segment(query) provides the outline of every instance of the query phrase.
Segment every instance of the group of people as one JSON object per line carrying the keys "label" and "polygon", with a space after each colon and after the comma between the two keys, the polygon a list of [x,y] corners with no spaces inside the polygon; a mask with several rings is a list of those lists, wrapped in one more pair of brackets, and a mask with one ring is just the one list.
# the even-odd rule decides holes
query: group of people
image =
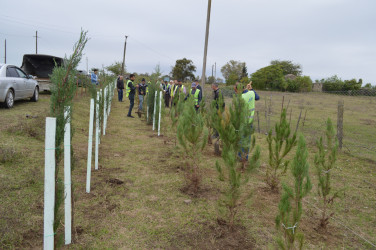
{"label": "group of people", "polygon": [[[198,112],[202,99],[202,88],[198,80],[194,80],[191,85],[191,88],[188,92],[180,79],[178,80],[172,80],[169,82],[161,80],[160,87],[164,94],[165,107],[175,106],[181,97],[181,96],[185,96],[184,101],[191,96],[193,96],[195,108]],[[118,99],[121,103],[123,100],[123,93],[125,88],[127,98],[129,98],[130,104],[127,117],[134,118],[132,115],[132,110],[134,106],[134,101],[136,93],[138,93],[139,102],[138,111],[140,113],[143,109],[143,104],[145,97],[148,92],[148,85],[143,77],[139,84],[135,84],[135,75],[131,74],[124,85],[123,76],[119,76],[117,82]],[[255,107],[255,101],[260,99],[259,95],[253,90],[252,81],[243,89],[239,89],[240,83],[236,83],[234,90],[237,93],[242,90],[242,96],[250,112],[249,120],[251,124],[253,120]],[[212,86],[214,100],[217,100],[223,97],[220,91],[218,84],[214,83]],[[219,108],[217,103],[216,107]]]}

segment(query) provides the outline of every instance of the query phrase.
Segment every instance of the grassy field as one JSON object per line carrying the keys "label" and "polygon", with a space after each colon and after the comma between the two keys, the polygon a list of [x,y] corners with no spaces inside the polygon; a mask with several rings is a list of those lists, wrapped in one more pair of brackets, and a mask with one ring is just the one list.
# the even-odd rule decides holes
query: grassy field
{"label": "grassy field", "polygon": [[[75,134],[72,143],[75,152],[73,178],[75,201],[74,207],[75,243],[66,248],[79,249],[100,249],[104,248],[149,249],[153,248],[172,249],[259,249],[272,248],[276,234],[275,219],[280,195],[269,191],[264,181],[268,154],[265,133],[256,134],[257,142],[262,148],[261,166],[252,176],[246,187],[236,227],[232,232],[218,220],[222,215],[218,212],[217,204],[223,192],[225,183],[220,182],[214,165],[221,158],[214,156],[213,146],[209,145],[204,149],[202,163],[204,183],[198,197],[192,197],[180,191],[184,184],[184,165],[179,148],[175,146],[175,136],[170,129],[161,138],[140,118],[131,119],[126,117],[128,102],[119,103],[114,99],[106,133],[100,143],[100,170],[92,172],[92,190],[90,194],[85,193],[87,146],[89,111],[89,97],[77,96],[74,106],[73,128]],[[372,249],[371,245],[352,232],[376,244],[376,191],[375,160],[372,154],[361,155],[345,148],[339,155],[333,177],[335,189],[346,188],[343,197],[334,204],[335,219],[329,225],[328,231],[324,232],[317,229],[320,214],[316,179],[312,160],[316,151],[313,142],[323,132],[325,119],[330,116],[336,122],[336,108],[339,97],[320,94],[307,95],[265,92],[259,92],[262,99],[256,104],[260,117],[261,132],[266,132],[265,114],[265,98],[272,96],[272,107],[271,124],[278,119],[281,110],[282,96],[292,109],[291,120],[294,128],[301,108],[308,110],[304,127],[299,130],[306,134],[309,145],[310,170],[313,188],[304,203],[304,212],[300,228],[305,233],[308,249]],[[12,110],[0,108],[0,248],[41,248],[43,240],[43,208],[44,120],[49,108],[49,95],[42,95],[38,103],[17,102]],[[345,146],[365,140],[365,144],[376,144],[375,133],[376,115],[373,111],[376,104],[375,99],[345,97]],[[291,179],[289,171],[282,181],[289,183]]]}

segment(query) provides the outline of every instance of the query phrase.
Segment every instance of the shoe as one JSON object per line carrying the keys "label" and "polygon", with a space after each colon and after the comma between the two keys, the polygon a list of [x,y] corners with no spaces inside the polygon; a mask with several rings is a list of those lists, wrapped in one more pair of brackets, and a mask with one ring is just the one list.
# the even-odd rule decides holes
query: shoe
{"label": "shoe", "polygon": [[132,115],[127,115],[127,117],[134,118]]}

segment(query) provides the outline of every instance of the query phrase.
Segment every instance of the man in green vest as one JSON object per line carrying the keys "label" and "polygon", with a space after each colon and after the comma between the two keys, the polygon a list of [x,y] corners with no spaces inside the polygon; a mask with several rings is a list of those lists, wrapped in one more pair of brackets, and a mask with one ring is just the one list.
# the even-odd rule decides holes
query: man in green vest
{"label": "man in green vest", "polygon": [[197,86],[195,82],[194,81],[191,85],[191,89],[189,93],[185,98],[185,100],[191,95],[192,95],[194,99],[194,103],[196,111],[198,111],[199,107],[200,107],[200,103],[202,99],[202,95],[199,93],[201,92],[198,88],[197,90]]}
{"label": "man in green vest", "polygon": [[[250,90],[249,87],[240,89],[241,84],[238,81],[235,85],[235,92],[237,93],[242,90],[242,99],[244,100],[247,110],[247,114],[248,122],[249,126],[253,127],[253,121],[255,109],[255,100],[256,100],[255,96],[255,92]],[[245,151],[245,149],[241,147],[242,153],[240,151],[238,154],[239,158],[242,159],[242,155],[244,155]],[[249,136],[242,139],[243,140],[250,140],[251,138],[251,133]],[[247,151],[246,156],[246,160],[248,160],[248,152]]]}
{"label": "man in green vest", "polygon": [[[138,85],[134,86],[133,83],[133,82],[135,79],[135,75],[133,74],[130,75],[130,80],[128,80],[127,85],[127,95],[130,101],[130,105],[129,110],[127,117],[133,118],[135,118],[131,115],[134,104],[134,100],[136,92],[136,88],[138,88]],[[129,89],[129,93],[128,91]]]}

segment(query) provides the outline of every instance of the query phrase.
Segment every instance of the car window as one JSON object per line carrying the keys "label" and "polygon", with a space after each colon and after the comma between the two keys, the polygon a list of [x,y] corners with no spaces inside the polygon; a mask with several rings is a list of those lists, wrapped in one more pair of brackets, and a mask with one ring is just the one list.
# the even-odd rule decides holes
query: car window
{"label": "car window", "polygon": [[19,77],[19,76],[15,68],[13,67],[7,67],[6,74],[7,77]]}
{"label": "car window", "polygon": [[21,70],[17,68],[15,68],[18,73],[19,76],[23,78],[26,78],[26,74]]}

